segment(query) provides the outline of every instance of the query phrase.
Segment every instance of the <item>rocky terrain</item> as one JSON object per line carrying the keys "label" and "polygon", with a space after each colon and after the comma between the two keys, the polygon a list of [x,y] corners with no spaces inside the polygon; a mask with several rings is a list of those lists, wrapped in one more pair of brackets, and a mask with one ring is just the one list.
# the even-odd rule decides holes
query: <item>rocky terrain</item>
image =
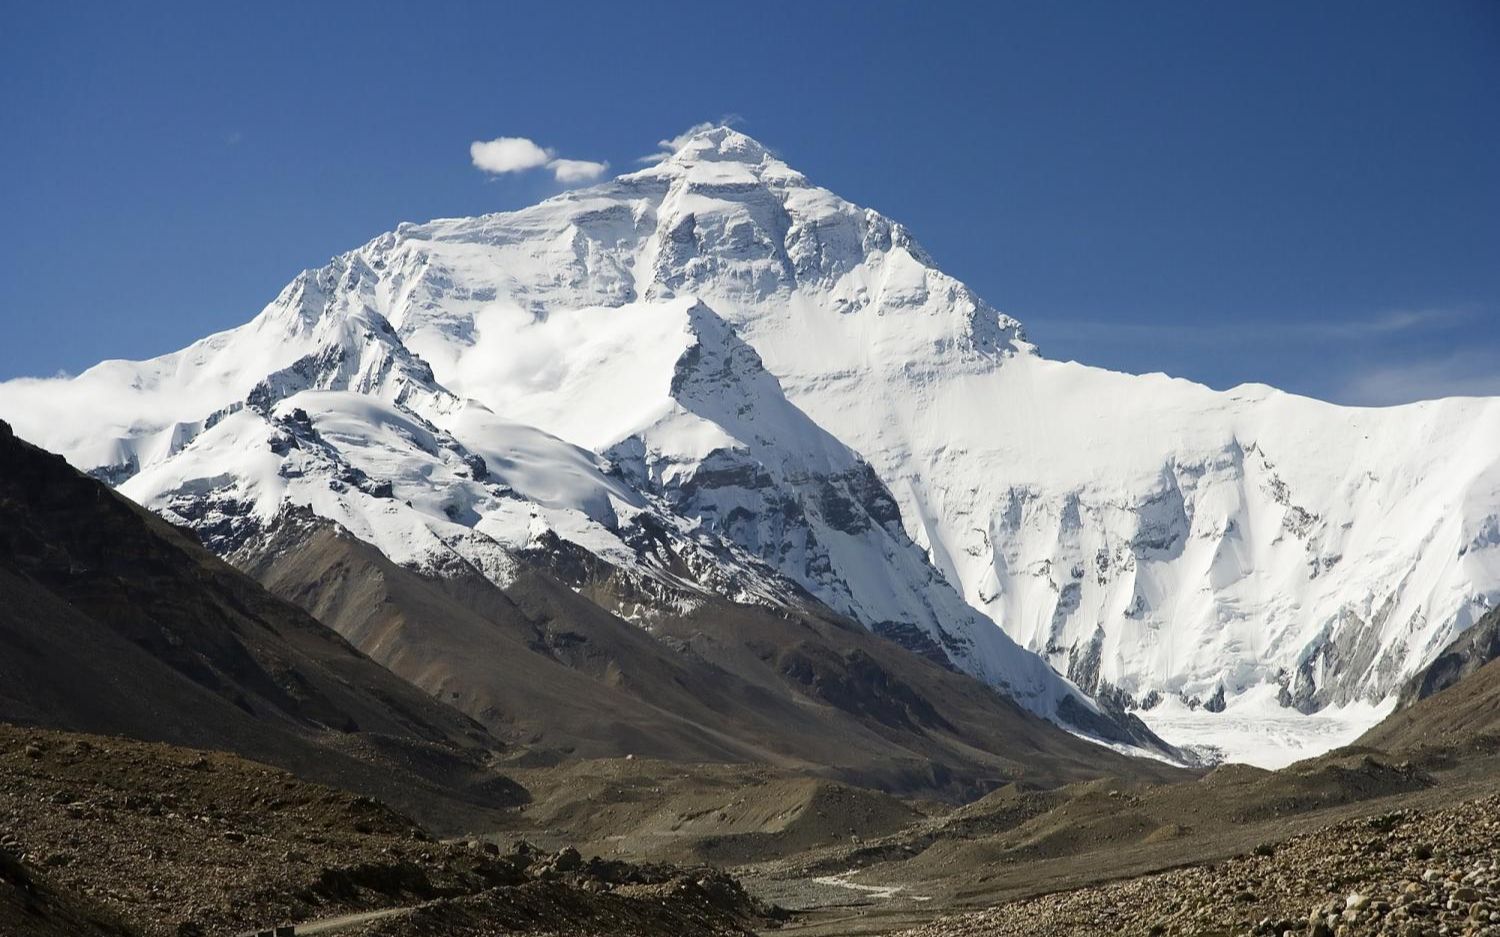
{"label": "rocky terrain", "polygon": [[6,935],[81,934],[193,937],[386,909],[403,912],[366,925],[368,933],[421,935],[485,933],[614,934],[740,934],[756,923],[775,922],[776,913],[748,896],[734,879],[711,869],[588,859],[568,848],[546,853],[522,844],[506,850],[476,841],[439,841],[417,824],[370,798],[299,780],[290,774],[229,755],[105,737],[0,726],[0,899]]}
{"label": "rocky terrain", "polygon": [[30,937],[129,937],[135,932],[112,914],[95,903],[59,889],[36,865],[22,860],[7,848],[0,846],[0,933]]}
{"label": "rocky terrain", "polygon": [[1258,844],[1250,854],[1203,866],[1176,870],[1108,885],[1011,902],[983,912],[944,919],[905,933],[905,937],[1006,937],[1041,934],[1102,935],[1258,935],[1328,937],[1339,935],[1472,935],[1500,933],[1500,797],[1490,796],[1442,809],[1396,811],[1336,824],[1274,844]]}
{"label": "rocky terrain", "polygon": [[[1187,782],[1136,786],[1107,779],[1041,790],[1014,784],[956,809],[935,812],[886,835],[740,870],[747,880],[790,908],[806,910],[806,933],[824,935],[881,934],[926,921],[909,933],[929,937],[1029,934],[1247,935],[1484,934],[1500,932],[1500,806],[1495,778],[1500,775],[1500,664],[1491,663],[1385,719],[1354,745],[1275,771],[1228,764]],[[831,907],[832,899],[797,884],[831,872],[866,893],[856,913]],[[975,909],[932,922],[935,907]]]}
{"label": "rocky terrain", "polygon": [[[963,806],[918,802],[757,766],[696,766],[628,757],[514,767],[533,798],[496,827],[444,841],[374,799],[299,780],[286,772],[229,755],[104,737],[0,725],[0,915],[16,934],[189,937],[285,922],[325,922],[351,914],[339,932],[378,935],[599,934],[733,934],[782,928],[809,936],[887,933],[922,922],[911,937],[1026,934],[1285,935],[1494,933],[1490,915],[1500,910],[1500,801],[1495,792],[1495,736],[1426,733],[1428,744],[1386,752],[1366,748],[1333,753],[1276,773],[1235,765],[1175,783],[1105,779],[1051,787],[1014,783]],[[1455,711],[1432,708],[1468,680],[1415,708],[1418,718]]]}

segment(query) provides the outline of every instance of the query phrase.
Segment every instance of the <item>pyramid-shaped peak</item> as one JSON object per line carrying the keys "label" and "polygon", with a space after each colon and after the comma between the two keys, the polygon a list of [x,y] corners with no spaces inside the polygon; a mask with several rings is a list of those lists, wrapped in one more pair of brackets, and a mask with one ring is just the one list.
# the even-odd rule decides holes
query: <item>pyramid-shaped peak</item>
{"label": "pyramid-shaped peak", "polygon": [[746,134],[727,126],[720,125],[695,128],[682,136],[671,141],[675,151],[667,160],[674,162],[715,161],[727,161],[756,164],[775,158],[767,148]]}
{"label": "pyramid-shaped peak", "polygon": [[627,183],[649,180],[685,181],[690,185],[753,184],[757,183],[806,184],[805,176],[788,166],[771,150],[742,132],[727,126],[704,124],[662,143],[664,154],[644,170],[618,177]]}

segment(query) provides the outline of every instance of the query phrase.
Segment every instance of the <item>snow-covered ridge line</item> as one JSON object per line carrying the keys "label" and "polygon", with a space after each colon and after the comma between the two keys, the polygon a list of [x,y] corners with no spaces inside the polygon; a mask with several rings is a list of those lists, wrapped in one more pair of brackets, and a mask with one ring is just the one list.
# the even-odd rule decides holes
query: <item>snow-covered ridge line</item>
{"label": "snow-covered ridge line", "polygon": [[[709,594],[791,610],[817,600],[942,660],[952,656],[1034,711],[1122,744],[1153,741],[1139,729],[1124,730],[1075,688],[965,605],[904,534],[894,502],[867,465],[800,414],[729,325],[693,298],[584,309],[550,320],[549,359],[578,378],[561,400],[531,400],[553,423],[563,411],[590,421],[596,438],[610,442],[606,458],[539,429],[502,418],[484,404],[449,392],[371,303],[367,261],[342,257],[329,271],[305,276],[240,333],[213,337],[214,353],[259,340],[271,322],[304,353],[252,384],[243,399],[221,406],[201,422],[172,424],[175,446],[150,456],[138,442],[162,431],[145,419],[118,441],[132,456],[127,472],[111,462],[123,492],[180,524],[190,525],[219,553],[233,556],[299,508],[330,519],[400,563],[431,574],[476,570],[504,587],[514,578],[518,552],[585,550],[624,574],[631,607],[615,609],[648,628],[656,615],[679,613]],[[743,543],[727,535],[706,503],[689,512],[678,501],[686,488],[745,502],[728,513],[732,525],[773,523],[781,551],[765,536]],[[856,535],[872,529],[867,510],[880,516],[882,549],[874,554]],[[653,467],[669,452],[677,470],[647,478],[647,447]],[[756,401],[771,417],[747,432]],[[341,281],[343,298],[309,286]],[[202,394],[204,407],[221,404],[227,392]],[[740,477],[715,473],[718,463],[736,463]],[[250,383],[242,373],[223,381],[237,388]],[[194,348],[177,357],[201,360]],[[894,561],[883,576],[869,572]]]}
{"label": "snow-covered ridge line", "polygon": [[[869,627],[921,638],[952,661],[1049,711],[1074,693],[1013,646],[1030,647],[1091,694],[1142,709],[1163,698],[1230,710],[1269,691],[1292,711],[1377,702],[1500,598],[1500,400],[1447,400],[1379,410],[1343,408],[1251,385],[1222,393],[1160,375],[1122,375],[1038,356],[1019,325],[941,271],[901,225],[819,188],[745,135],[720,127],[697,134],[660,164],[514,212],[405,225],[296,279],[250,323],[149,362],[107,362],[71,380],[0,384],[0,411],[20,432],[151,503],[220,479],[323,509],[393,553],[465,549],[466,537],[484,537],[503,553],[547,530],[621,564],[646,562],[620,530],[641,517],[738,555],[734,588],[769,596],[791,581]],[[391,507],[307,493],[300,481],[269,482],[257,458],[224,452],[232,443],[255,452],[297,408],[367,478],[394,485],[393,532],[371,526]],[[461,462],[390,437],[397,419],[416,419],[498,471],[518,446],[525,454],[505,496],[462,474]]]}

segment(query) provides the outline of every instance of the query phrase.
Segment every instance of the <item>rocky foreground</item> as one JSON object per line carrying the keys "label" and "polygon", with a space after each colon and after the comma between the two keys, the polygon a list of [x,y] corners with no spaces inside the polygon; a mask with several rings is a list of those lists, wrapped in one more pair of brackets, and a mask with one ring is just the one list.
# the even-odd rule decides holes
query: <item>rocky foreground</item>
{"label": "rocky foreground", "polygon": [[906,933],[903,937],[1028,937],[1036,935],[1255,935],[1331,937],[1346,935],[1500,935],[1500,797],[1488,797],[1429,812],[1399,811],[1338,824],[1210,866],[1187,868],[1111,884],[1018,901],[975,913],[940,920]]}
{"label": "rocky foreground", "polygon": [[745,935],[752,926],[773,923],[772,912],[748,896],[735,879],[713,869],[586,859],[574,850],[540,851],[521,844],[505,851],[484,842],[443,842],[375,800],[299,780],[290,774],[228,755],[101,737],[0,726],[0,934],[200,937],[400,908],[400,913],[366,924],[363,933],[407,936],[484,934]]}

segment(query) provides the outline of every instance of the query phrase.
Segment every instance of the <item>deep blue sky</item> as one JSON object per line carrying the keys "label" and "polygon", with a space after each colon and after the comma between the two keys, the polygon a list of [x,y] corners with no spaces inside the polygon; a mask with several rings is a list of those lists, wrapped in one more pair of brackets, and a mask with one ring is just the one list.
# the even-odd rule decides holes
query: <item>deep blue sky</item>
{"label": "deep blue sky", "polygon": [[762,3],[200,4],[7,3],[0,46],[0,377],[78,370],[102,358],[153,356],[249,318],[295,274],[402,222],[521,206],[557,190],[544,172],[488,179],[469,164],[470,141],[513,134],[624,170],[662,138],[726,114],[817,182],[906,223],[944,268],[1023,321],[1046,354],[1133,371],[1163,370],[1221,387],[1255,380],[1341,401],[1382,402],[1450,392],[1500,392],[1500,2],[1079,3]]}

